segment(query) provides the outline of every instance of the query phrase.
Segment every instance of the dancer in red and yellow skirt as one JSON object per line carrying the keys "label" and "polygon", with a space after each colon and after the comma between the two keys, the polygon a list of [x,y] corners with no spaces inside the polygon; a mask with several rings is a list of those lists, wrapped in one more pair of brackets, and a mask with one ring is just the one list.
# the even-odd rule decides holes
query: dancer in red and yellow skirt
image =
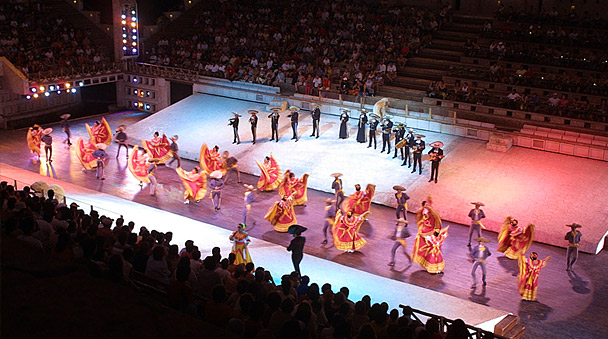
{"label": "dancer in red and yellow skirt", "polygon": [[76,154],[81,163],[86,170],[91,170],[97,167],[97,159],[92,154],[98,149],[96,145],[92,143],[92,139],[85,142],[80,136],[76,144]]}
{"label": "dancer in red and yellow skirt", "polygon": [[517,220],[509,216],[507,216],[504,222],[498,237],[498,251],[503,253],[510,259],[517,259],[525,253],[533,242],[534,232],[535,228],[533,224],[529,224],[525,229],[519,225]]}
{"label": "dancer in red and yellow skirt", "polygon": [[41,149],[40,151],[42,132],[43,130],[40,125],[36,124],[29,128],[27,134],[26,138],[27,140],[28,146],[32,154],[34,154],[35,161],[38,161],[40,157]]}
{"label": "dancer in red and yellow skirt", "polygon": [[180,167],[176,168],[176,172],[180,178],[185,189],[184,196],[184,204],[189,204],[191,200],[198,202],[206,195],[207,191],[206,187],[207,183],[207,176],[205,172],[201,172],[200,168],[197,165],[192,171],[188,172]]}
{"label": "dancer in red and yellow skirt", "polygon": [[290,196],[283,196],[281,200],[277,202],[269,209],[264,218],[270,222],[273,226],[276,231],[281,232],[287,232],[291,225],[297,224],[297,219],[293,207],[293,199],[294,195],[293,194]]}
{"label": "dancer in red and yellow skirt", "polygon": [[112,138],[112,131],[108,123],[104,117],[102,117],[101,121],[96,121],[93,126],[89,126],[89,125],[85,123],[85,126],[90,137],[90,142],[94,145],[101,143],[105,143],[106,145],[110,145]]}
{"label": "dancer in red and yellow skirt", "polygon": [[518,293],[522,296],[522,300],[536,301],[538,282],[540,271],[547,263],[551,258],[550,256],[542,260],[538,260],[538,255],[536,252],[532,252],[529,259],[522,254],[518,260],[519,269],[518,280]]}
{"label": "dancer in red and yellow skirt", "polygon": [[271,153],[271,155],[265,158],[263,164],[256,160],[256,162],[261,170],[261,174],[257,184],[258,189],[262,191],[271,191],[277,188],[280,184],[282,180],[282,173],[279,166],[274,158]]}
{"label": "dancer in red and yellow skirt", "polygon": [[128,160],[128,167],[130,171],[136,179],[140,181],[140,186],[144,183],[150,183],[150,179],[148,177],[148,171],[149,164],[147,161],[149,157],[145,152],[140,152],[138,146],[134,145],[133,149],[131,150],[131,154]]}
{"label": "dancer in red and yellow skirt", "polygon": [[200,154],[200,158],[199,162],[202,169],[208,173],[211,173],[217,170],[222,171],[222,176],[226,174],[226,169],[225,164],[221,155],[219,152],[219,146],[216,145],[211,151],[208,147],[204,142],[201,147]]}
{"label": "dancer in red and yellow skirt", "polygon": [[357,216],[351,211],[346,212],[346,214],[342,214],[342,210],[337,210],[335,220],[333,227],[333,234],[334,244],[338,250],[352,252],[358,250],[368,242],[359,235],[359,229],[369,213],[369,211],[363,213]]}
{"label": "dancer in red and yellow skirt", "polygon": [[278,188],[279,194],[281,196],[289,196],[294,192],[294,200],[293,204],[296,206],[301,205],[305,205],[307,201],[307,181],[309,174],[304,174],[301,179],[296,177],[294,173],[289,170],[285,172],[284,178]]}
{"label": "dancer in red and yellow skirt", "polygon": [[233,244],[232,251],[230,251],[236,255],[235,265],[251,263],[252,261],[247,247],[251,240],[247,232],[244,230],[246,226],[242,222],[238,226],[237,230],[233,232],[229,238]]}
{"label": "dancer in red and yellow skirt", "polygon": [[170,148],[171,144],[164,133],[161,138],[157,130],[151,140],[142,140],[142,145],[144,149],[148,152],[150,158],[158,159],[158,164],[162,164],[169,160],[169,159],[173,158],[173,153]]}
{"label": "dancer in red and yellow skirt", "polygon": [[447,236],[448,227],[441,229],[441,218],[433,208],[431,204],[432,200],[429,195],[427,201],[423,201],[422,206],[416,213],[416,219],[418,231],[415,241],[412,254],[412,261],[418,263],[430,273],[439,273],[443,271],[445,264],[441,251],[441,247],[443,242]]}
{"label": "dancer in red and yellow skirt", "polygon": [[345,199],[342,205],[342,210],[346,212],[351,211],[353,212],[353,215],[357,216],[369,211],[371,206],[371,201],[374,195],[375,191],[375,185],[371,184],[368,184],[365,191],[361,191],[361,187],[358,183],[355,187],[356,191]]}

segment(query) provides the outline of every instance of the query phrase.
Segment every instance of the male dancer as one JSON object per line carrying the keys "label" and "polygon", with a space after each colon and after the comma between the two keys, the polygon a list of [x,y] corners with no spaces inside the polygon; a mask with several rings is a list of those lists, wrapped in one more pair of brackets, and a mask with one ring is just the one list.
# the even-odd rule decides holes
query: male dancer
{"label": "male dancer", "polygon": [[324,245],[327,244],[327,232],[328,228],[331,234],[334,222],[335,221],[336,207],[334,203],[336,201],[329,198],[328,197],[325,201],[326,204],[325,209],[326,212],[325,217],[323,229],[323,232],[324,240],[320,243]]}
{"label": "male dancer", "polygon": [[320,105],[319,105],[315,103],[311,103],[314,107],[313,111],[311,112],[313,123],[313,127],[312,134],[309,136],[312,137],[316,135],[316,138],[319,138],[320,122],[321,113],[320,109]]}
{"label": "male dancer", "polygon": [[396,217],[397,219],[401,218],[401,214],[403,219],[407,220],[407,202],[410,198],[405,192],[406,189],[402,186],[397,185],[392,188],[398,192],[394,194],[397,202],[396,213]]}
{"label": "male dancer", "polygon": [[41,142],[44,144],[45,154],[47,161],[48,162],[52,162],[52,142],[53,142],[51,134],[53,130],[51,129],[53,128],[47,128],[42,131],[42,133]]}
{"label": "male dancer", "polygon": [[473,278],[473,283],[471,288],[476,288],[476,279],[475,274],[478,267],[481,267],[482,271],[482,278],[483,286],[486,286],[486,260],[491,254],[489,248],[487,248],[485,244],[491,241],[483,237],[479,237],[474,239],[475,241],[479,243],[476,247],[471,250],[471,256],[474,263],[472,269],[471,274]]}
{"label": "male dancer", "polygon": [[407,244],[405,241],[405,239],[411,236],[411,235],[408,229],[408,220],[401,218],[396,220],[395,235],[394,234],[395,241],[391,250],[391,261],[387,264],[392,267],[395,266],[395,255],[398,248],[401,247],[403,252],[408,259],[411,265],[412,261],[410,256],[406,250]]}
{"label": "male dancer", "polygon": [[371,114],[372,119],[369,122],[369,142],[368,147],[369,149],[372,145],[372,141],[373,139],[374,148],[375,150],[377,145],[376,138],[376,132],[379,121],[377,120],[378,116],[374,114]]}
{"label": "male dancer", "polygon": [[404,149],[408,147],[406,146],[399,149],[398,149],[396,145],[405,138],[405,125],[402,123],[398,123],[397,126],[398,127],[396,131],[395,132],[395,150],[393,158],[397,158],[399,151],[401,154],[401,158],[403,159],[405,158]]}
{"label": "male dancer", "polygon": [[179,147],[177,143],[178,137],[179,139],[178,135],[175,135],[170,138],[171,141],[170,150],[172,153],[172,158],[167,164],[167,166],[172,164],[173,162],[177,160],[177,167],[181,167],[181,159],[178,153],[179,149]]}
{"label": "male dancer", "polygon": [[157,164],[160,160],[153,158],[148,160],[150,164],[147,170],[148,178],[150,181],[150,193],[151,197],[156,195],[157,181],[156,177],[157,171]]}
{"label": "male dancer", "polygon": [[469,232],[468,241],[468,247],[471,247],[471,239],[474,231],[477,231],[477,237],[480,238],[482,237],[481,232],[481,228],[483,228],[483,224],[481,223],[481,219],[485,218],[484,212],[480,208],[480,206],[486,206],[480,202],[471,202],[475,207],[471,209],[468,215],[472,220]]}
{"label": "male dancer", "polygon": [[104,165],[105,165],[104,161],[107,156],[107,154],[105,150],[107,146],[105,143],[99,143],[96,145],[97,149],[92,153],[93,157],[97,160],[96,173],[96,178],[101,180],[105,180],[104,169]]}
{"label": "male dancer", "polygon": [[219,169],[210,173],[210,180],[208,186],[211,193],[211,199],[213,203],[214,207],[216,211],[220,210],[221,198],[221,191],[225,186],[224,181],[220,179],[222,178],[222,173]]}
{"label": "male dancer", "polygon": [[233,144],[240,144],[240,139],[238,131],[239,123],[239,117],[241,117],[242,116],[236,113],[237,112],[232,112],[233,116],[233,118],[229,119],[229,123],[228,125],[233,127],[233,131],[234,137]]}
{"label": "male dancer", "polygon": [[411,167],[412,161],[410,157],[410,148],[414,146],[415,140],[414,134],[415,132],[414,130],[410,128],[407,135],[405,137],[406,141],[407,139],[406,145],[404,148],[405,155],[404,156],[403,162],[401,166],[405,166],[407,162],[409,168]]}
{"label": "male dancer", "polygon": [[71,136],[70,126],[70,122],[68,120],[71,116],[71,115],[66,113],[66,114],[61,115],[60,118],[62,119],[61,126],[67,137],[66,141],[68,146],[71,146],[72,144],[70,140]]}
{"label": "male dancer", "polygon": [[307,228],[303,227],[299,225],[293,225],[289,227],[288,232],[293,234],[293,238],[286,250],[292,252],[292,262],[294,266],[294,270],[301,276],[300,268],[299,266],[303,258],[303,249],[305,245],[306,238],[301,235]]}
{"label": "male dancer", "polygon": [[340,173],[334,173],[331,175],[335,178],[332,184],[332,189],[334,190],[336,206],[336,210],[340,209],[341,205],[344,200],[344,196],[342,180],[342,179],[339,178],[343,175]]}
{"label": "male dancer", "polygon": [[415,173],[417,165],[418,165],[419,171],[419,175],[421,175],[422,171],[422,164],[421,160],[422,152],[425,148],[425,142],[421,139],[425,136],[419,134],[417,136],[416,134],[416,139],[412,147],[413,158],[414,164],[413,169],[411,173]]}
{"label": "male dancer", "polygon": [[124,125],[120,125],[117,129],[115,134],[115,138],[113,138],[117,141],[118,145],[118,148],[116,156],[116,158],[118,158],[120,153],[121,148],[123,147],[127,150],[125,151],[127,159],[129,156],[129,149],[127,143],[128,137],[126,133],[126,126]]}
{"label": "male dancer", "polygon": [[574,223],[566,226],[571,227],[571,232],[566,233],[565,238],[569,242],[567,250],[567,266],[566,271],[570,272],[573,270],[573,266],[577,260],[578,256],[578,249],[581,239],[582,233],[576,229],[583,227],[581,225]]}
{"label": "male dancer", "polygon": [[279,113],[281,109],[279,108],[272,108],[273,113],[268,116],[271,120],[271,134],[272,136],[270,140],[276,140],[277,143],[279,140],[278,128],[278,124],[280,116]]}
{"label": "male dancer", "polygon": [[390,138],[392,130],[393,124],[393,122],[387,117],[381,125],[382,131],[383,147],[381,153],[383,153],[387,148],[387,154],[390,154],[391,150]]}
{"label": "male dancer", "polygon": [[437,184],[438,175],[438,171],[439,165],[441,161],[444,157],[442,148],[444,144],[440,141],[435,141],[429,145],[433,148],[428,152],[429,156],[429,160],[431,161],[431,177],[428,182],[434,181]]}
{"label": "male dancer", "polygon": [[251,217],[251,211],[252,203],[255,201],[254,186],[245,184],[244,187],[246,188],[246,192],[244,194],[244,204],[243,215],[243,224],[247,225],[247,217],[249,216],[251,220],[251,225],[256,225],[256,221]]}
{"label": "male dancer", "polygon": [[293,136],[291,140],[295,139],[296,143],[299,139],[298,140],[297,127],[298,127],[299,107],[295,106],[291,106],[290,109],[291,113],[287,116],[290,117],[291,125],[293,133]]}
{"label": "male dancer", "polygon": [[256,142],[256,135],[258,119],[257,115],[258,111],[254,110],[250,110],[247,112],[251,115],[249,119],[249,123],[251,124],[251,129],[253,140],[252,144],[255,144]]}

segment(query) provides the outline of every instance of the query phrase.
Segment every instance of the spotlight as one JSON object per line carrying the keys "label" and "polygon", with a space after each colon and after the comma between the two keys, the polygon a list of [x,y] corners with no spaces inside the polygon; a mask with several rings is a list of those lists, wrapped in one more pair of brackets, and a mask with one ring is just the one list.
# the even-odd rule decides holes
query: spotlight
{"label": "spotlight", "polygon": [[124,31],[126,31],[126,27],[123,26],[122,29]]}
{"label": "spotlight", "polygon": [[32,87],[31,89],[30,87],[30,91],[33,93],[36,93],[37,92],[37,88],[36,87]]}
{"label": "spotlight", "polygon": [[135,10],[131,10],[131,14],[134,15],[136,14]]}
{"label": "spotlight", "polygon": [[133,48],[132,51],[133,54],[136,54],[137,53],[137,49],[135,48]]}
{"label": "spotlight", "polygon": [[143,107],[145,105],[141,102],[139,102],[139,107]]}
{"label": "spotlight", "polygon": [[133,35],[132,38],[132,40],[137,40],[137,36],[135,35]]}
{"label": "spotlight", "polygon": [[134,95],[138,95],[139,91],[136,89],[133,91]]}
{"label": "spotlight", "polygon": [[71,91],[71,93],[75,94],[77,92],[76,88],[72,88]]}
{"label": "spotlight", "polygon": [[54,91],[55,90],[55,86],[53,85],[51,85],[48,87],[49,91]]}
{"label": "spotlight", "polygon": [[40,86],[39,89],[41,91],[45,91],[45,86]]}
{"label": "spotlight", "polygon": [[138,103],[137,102],[133,102],[133,105],[136,109],[138,107]]}
{"label": "spotlight", "polygon": [[45,97],[49,97],[50,96],[50,92],[46,92],[44,93]]}
{"label": "spotlight", "polygon": [[146,94],[147,97],[150,97],[151,93],[150,91],[147,91]]}
{"label": "spotlight", "polygon": [[133,34],[137,33],[137,30],[135,29],[130,30],[133,32],[131,33],[135,33]]}
{"label": "spotlight", "polygon": [[134,15],[133,17],[131,17],[132,22],[133,21],[137,21],[137,19]]}
{"label": "spotlight", "polygon": [[132,79],[133,83],[137,83],[138,81],[137,77],[133,77],[133,81]]}
{"label": "spotlight", "polygon": [[126,14],[122,14],[121,17],[121,19],[126,19]]}
{"label": "spotlight", "polygon": [[122,25],[126,25],[126,20],[122,20],[121,23]]}
{"label": "spotlight", "polygon": [[123,39],[122,41],[124,45],[125,44],[127,43],[127,39]]}
{"label": "spotlight", "polygon": [[150,104],[146,104],[145,106],[145,110],[150,110]]}
{"label": "spotlight", "polygon": [[31,99],[31,95],[26,95],[26,99],[29,100]]}
{"label": "spotlight", "polygon": [[39,97],[38,93],[36,93],[32,96],[35,98],[38,98]]}
{"label": "spotlight", "polygon": [[123,38],[127,38],[127,34],[125,33],[123,33],[122,36]]}
{"label": "spotlight", "polygon": [[57,90],[56,92],[58,96],[59,95],[61,94],[61,90]]}
{"label": "spotlight", "polygon": [[122,47],[123,51],[126,51],[128,49],[126,48],[128,47],[124,46]]}
{"label": "spotlight", "polygon": [[83,81],[79,81],[78,85],[79,87],[83,87],[84,86],[84,82]]}
{"label": "spotlight", "polygon": [[66,83],[65,86],[65,87],[69,89],[71,86],[71,84],[70,83]]}

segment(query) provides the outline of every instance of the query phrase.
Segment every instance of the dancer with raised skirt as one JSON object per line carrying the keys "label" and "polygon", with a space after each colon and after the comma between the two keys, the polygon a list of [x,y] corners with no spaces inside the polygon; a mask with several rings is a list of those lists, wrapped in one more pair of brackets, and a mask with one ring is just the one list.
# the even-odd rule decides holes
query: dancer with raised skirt
{"label": "dancer with raised skirt", "polygon": [[415,241],[412,256],[412,261],[417,263],[430,273],[442,273],[445,265],[441,250],[441,247],[447,236],[448,227],[441,229],[442,220],[432,206],[432,198],[429,196],[426,201],[423,201],[422,206],[416,213],[416,219],[418,230]]}
{"label": "dancer with raised skirt", "polygon": [[360,236],[359,231],[361,226],[367,217],[369,210],[359,215],[355,215],[351,210],[343,214],[341,210],[337,210],[335,221],[333,228],[333,234],[334,244],[337,249],[348,252],[353,252],[362,248],[367,242],[367,241]]}
{"label": "dancer with raised skirt", "polygon": [[171,144],[164,133],[161,138],[158,131],[156,131],[153,138],[150,140],[142,140],[142,145],[144,149],[149,153],[150,158],[158,160],[158,164],[162,164],[169,160],[169,159],[173,158],[173,153],[171,150]]}
{"label": "dancer with raised skirt", "polygon": [[368,184],[365,191],[361,191],[361,187],[358,183],[355,187],[356,191],[345,199],[342,205],[342,210],[346,212],[352,211],[355,216],[361,215],[370,210],[371,205],[371,201],[374,195],[375,191],[375,185],[371,184]]}
{"label": "dancer with raised skirt", "polygon": [[215,146],[210,151],[208,147],[204,142],[201,147],[200,154],[199,163],[202,169],[208,173],[211,173],[217,170],[222,171],[222,176],[226,173],[226,169],[225,164],[221,155],[219,152],[219,146]]}
{"label": "dancer with raised skirt", "polygon": [[296,206],[301,205],[305,205],[307,201],[307,181],[309,174],[304,174],[302,178],[295,177],[295,174],[288,169],[285,173],[284,178],[280,185],[279,184],[278,191],[280,196],[290,196],[294,192],[294,198],[293,205]]}
{"label": "dancer with raised skirt", "polygon": [[89,125],[85,123],[85,126],[90,137],[92,145],[95,145],[100,143],[104,143],[109,146],[112,140],[112,131],[109,124],[103,116],[101,121],[96,121],[93,126],[89,126]]}
{"label": "dancer with raised skirt", "polygon": [[533,224],[530,224],[525,228],[518,225],[518,221],[510,216],[507,216],[504,222],[498,237],[498,252],[504,253],[507,258],[512,259],[517,259],[525,253],[533,242],[534,232],[535,228]]}
{"label": "dancer with raised skirt", "polygon": [[264,159],[264,163],[260,163],[257,159],[256,162],[261,170],[261,174],[257,184],[258,189],[262,191],[271,191],[277,188],[281,183],[282,179],[282,173],[279,166],[274,158],[272,154]]}
{"label": "dancer with raised skirt", "polygon": [[272,206],[270,208],[266,214],[264,218],[270,222],[273,226],[276,231],[281,232],[287,232],[291,225],[297,224],[297,220],[293,206],[293,200],[295,192],[288,196],[284,196]]}
{"label": "dancer with raised skirt", "polygon": [[188,172],[183,169],[184,168],[179,167],[175,169],[176,172],[180,178],[183,185],[185,189],[184,194],[184,204],[188,204],[192,201],[199,202],[206,195],[207,191],[206,187],[207,183],[207,178],[206,173],[202,172],[197,165],[192,171]]}

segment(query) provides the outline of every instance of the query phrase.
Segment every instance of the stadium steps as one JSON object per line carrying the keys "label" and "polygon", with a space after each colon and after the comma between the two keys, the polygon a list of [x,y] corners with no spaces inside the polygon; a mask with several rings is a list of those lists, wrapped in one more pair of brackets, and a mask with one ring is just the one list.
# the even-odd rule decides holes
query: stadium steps
{"label": "stadium steps", "polygon": [[427,96],[424,91],[418,90],[411,88],[400,87],[396,86],[385,85],[380,87],[376,95],[378,97],[387,97],[418,102],[422,103],[423,97]]}
{"label": "stadium steps", "polygon": [[432,58],[415,57],[408,60],[406,67],[412,67],[433,69],[437,70],[448,71],[452,67],[456,66],[461,64],[457,62],[445,60],[440,60]]}
{"label": "stadium steps", "polygon": [[423,49],[418,53],[417,57],[422,57],[432,59],[444,60],[456,62],[459,62],[461,57],[465,54],[461,51],[454,51],[437,48],[433,47],[428,47]]}
{"label": "stadium steps", "polygon": [[183,13],[173,21],[162,28],[157,32],[145,40],[146,50],[156,46],[159,40],[164,39],[168,39],[176,37],[185,37],[194,32],[194,24],[197,16],[208,7],[210,6],[209,1],[199,1],[190,8],[190,9]]}
{"label": "stadium steps", "polygon": [[495,18],[491,17],[472,16],[468,15],[457,14],[453,15],[452,22],[449,24],[459,24],[474,25],[483,26],[484,22],[487,21],[493,22]]}
{"label": "stadium steps", "polygon": [[444,30],[438,31],[433,33],[433,39],[437,39],[454,41],[458,41],[464,43],[468,39],[475,39],[480,33],[468,33],[453,31],[449,31],[449,27]]}
{"label": "stadium steps", "polygon": [[430,47],[434,49],[440,49],[444,50],[453,51],[463,52],[464,50],[464,43],[457,41],[447,40],[437,39],[433,39]]}
{"label": "stadium steps", "polygon": [[421,91],[426,91],[430,82],[430,80],[418,78],[419,77],[402,76],[398,76],[392,84],[394,87],[398,87],[406,90],[409,89]]}
{"label": "stadium steps", "polygon": [[51,8],[45,14],[51,17],[59,17],[70,23],[75,27],[91,33],[90,37],[92,46],[99,46],[104,56],[111,60],[114,60],[113,43],[113,39],[97,25],[89,20],[81,11],[64,0],[48,0],[44,2]]}

